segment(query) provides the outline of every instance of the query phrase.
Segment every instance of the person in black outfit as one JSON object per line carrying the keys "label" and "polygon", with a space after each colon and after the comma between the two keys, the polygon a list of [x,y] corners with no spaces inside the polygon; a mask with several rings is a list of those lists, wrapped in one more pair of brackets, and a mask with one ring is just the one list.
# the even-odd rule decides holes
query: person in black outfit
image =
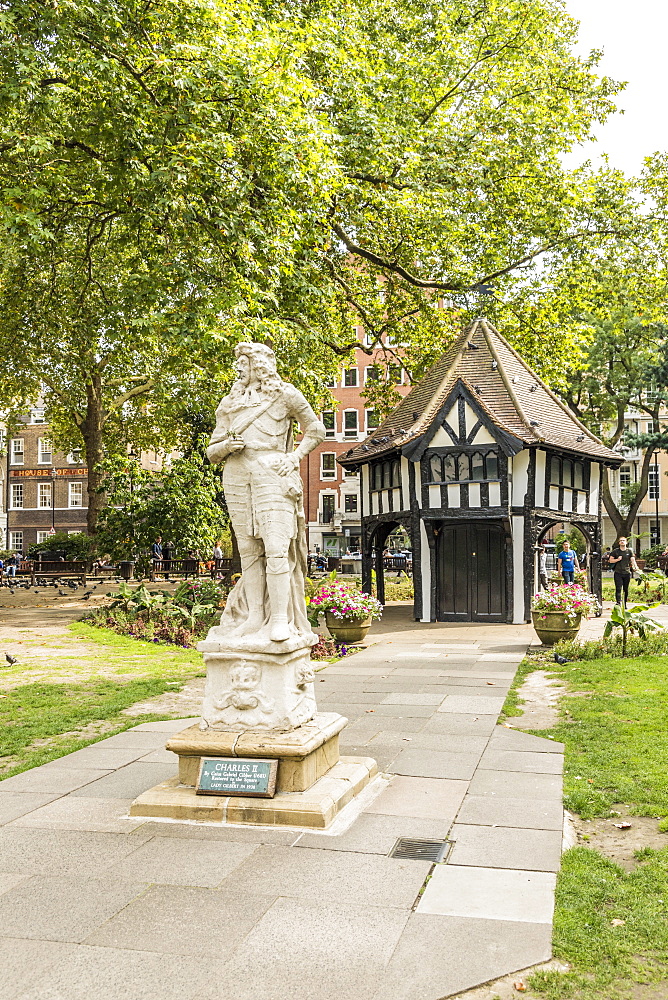
{"label": "person in black outfit", "polygon": [[609,557],[609,565],[614,569],[615,599],[616,604],[621,604],[622,590],[624,595],[624,605],[628,602],[629,585],[631,578],[631,573],[638,569],[633,552],[628,547],[627,539],[623,536],[618,539],[618,546],[614,548]]}

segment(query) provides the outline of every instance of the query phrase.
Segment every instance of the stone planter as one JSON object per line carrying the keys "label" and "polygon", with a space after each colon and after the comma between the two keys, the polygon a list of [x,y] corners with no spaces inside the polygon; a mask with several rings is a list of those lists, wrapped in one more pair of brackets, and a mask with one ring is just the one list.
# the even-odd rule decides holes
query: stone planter
{"label": "stone planter", "polygon": [[532,611],[532,619],[534,628],[539,638],[544,645],[551,646],[561,640],[571,640],[575,638],[580,628],[582,616],[580,612],[572,617],[562,612],[552,612]]}
{"label": "stone planter", "polygon": [[338,643],[348,643],[352,644],[362,642],[366,636],[372,623],[371,617],[361,618],[339,618],[335,616],[330,612],[325,612],[325,618],[326,624],[329,631],[334,640]]}

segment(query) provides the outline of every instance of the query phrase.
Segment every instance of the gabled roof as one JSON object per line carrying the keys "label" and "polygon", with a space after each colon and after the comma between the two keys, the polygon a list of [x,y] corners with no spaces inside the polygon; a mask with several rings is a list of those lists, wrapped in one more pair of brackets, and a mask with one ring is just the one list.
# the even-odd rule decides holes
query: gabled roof
{"label": "gabled roof", "polygon": [[419,440],[429,429],[458,382],[467,389],[474,404],[502,434],[512,436],[525,446],[548,446],[580,456],[595,458],[615,466],[620,464],[620,455],[607,447],[581,423],[578,419],[528,366],[506,340],[484,318],[478,318],[453,344],[364,443],[339,456],[343,465],[361,464],[395,450],[411,452],[419,446]]}

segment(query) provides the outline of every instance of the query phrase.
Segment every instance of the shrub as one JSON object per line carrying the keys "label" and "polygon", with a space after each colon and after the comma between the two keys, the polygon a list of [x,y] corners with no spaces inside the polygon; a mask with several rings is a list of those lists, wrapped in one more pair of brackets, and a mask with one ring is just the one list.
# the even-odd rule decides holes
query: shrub
{"label": "shrub", "polygon": [[[553,646],[553,651],[571,661],[588,660],[593,660],[608,656],[618,658],[622,658],[622,636],[618,634],[609,637],[581,642],[575,640],[563,640]],[[644,655],[668,655],[668,630],[649,635],[644,639],[638,636],[627,636],[626,657],[634,657]]]}

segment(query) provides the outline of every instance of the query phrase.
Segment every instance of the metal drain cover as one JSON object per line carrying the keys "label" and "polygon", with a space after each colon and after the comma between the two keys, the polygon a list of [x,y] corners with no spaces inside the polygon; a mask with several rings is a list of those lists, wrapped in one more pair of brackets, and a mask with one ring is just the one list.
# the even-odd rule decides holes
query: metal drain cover
{"label": "metal drain cover", "polygon": [[450,845],[447,840],[430,840],[399,838],[388,857],[406,859],[424,860],[438,863],[443,861],[448,851]]}

